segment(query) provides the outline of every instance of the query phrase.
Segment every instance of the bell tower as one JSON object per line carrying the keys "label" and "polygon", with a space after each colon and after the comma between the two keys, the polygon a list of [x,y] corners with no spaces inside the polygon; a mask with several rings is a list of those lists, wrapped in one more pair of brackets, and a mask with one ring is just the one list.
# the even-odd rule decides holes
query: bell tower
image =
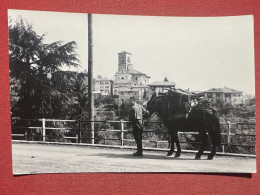
{"label": "bell tower", "polygon": [[118,54],[118,71],[127,70],[128,70],[132,68],[131,61],[131,53],[125,52],[127,51],[123,51],[119,53]]}

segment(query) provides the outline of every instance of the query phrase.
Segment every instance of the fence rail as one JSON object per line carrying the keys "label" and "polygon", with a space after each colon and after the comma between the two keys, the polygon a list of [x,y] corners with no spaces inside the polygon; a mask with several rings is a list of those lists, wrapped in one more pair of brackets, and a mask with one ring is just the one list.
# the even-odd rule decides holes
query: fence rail
{"label": "fence rail", "polygon": [[[105,145],[112,145],[107,143],[109,141],[119,141],[121,146],[126,146],[125,142],[134,142],[134,139],[125,138],[125,134],[131,132],[130,127],[126,130],[127,124],[131,125],[130,121],[126,121],[122,120],[118,121],[112,120],[97,120],[93,121],[87,120],[69,120],[47,119],[12,119],[12,139],[19,138],[23,137],[26,140],[30,140],[33,133],[34,134],[33,137],[39,139],[44,142],[46,142],[46,138],[49,139],[60,137],[58,138],[73,140],[77,143],[83,143],[82,141],[90,140],[90,141],[94,139],[94,145],[96,140],[103,140]],[[243,143],[232,143],[231,139],[236,136],[239,136],[248,139],[253,137],[253,142],[255,142],[255,123],[232,123],[228,122],[220,124],[227,127],[223,129],[226,131],[220,134],[225,138],[225,142],[221,144],[223,153],[228,153],[231,151],[231,147],[236,147],[253,148],[255,154],[255,145],[251,145]],[[112,133],[120,133],[120,136],[117,136],[117,138],[108,138],[104,134],[102,138],[98,137],[91,138],[86,135],[92,129],[88,129],[86,124],[92,123],[90,122],[94,122],[96,124],[100,123],[105,124],[119,124],[119,129],[110,129],[102,127],[95,129],[95,132]],[[250,126],[251,133],[232,132],[232,126]],[[166,143],[167,145],[168,141],[166,140],[143,140],[144,143],[155,143],[155,147],[157,148],[159,144]],[[156,130],[148,130],[145,127],[144,133],[168,134],[168,131]],[[67,136],[62,135],[61,137],[52,135],[53,133],[57,133],[63,131],[67,131],[71,134]],[[198,132],[179,132],[178,136],[185,135],[198,135]],[[59,123],[59,126],[62,122],[64,127],[59,127],[47,126],[46,123],[55,123],[55,122]],[[162,121],[145,121],[145,125],[152,124],[162,124]],[[198,144],[201,142],[193,141],[180,141],[181,144]],[[38,135],[32,132],[34,131],[38,131]],[[70,123],[70,125],[64,124],[65,123]],[[74,127],[68,127],[72,125]],[[73,133],[74,136],[72,136],[72,131]]]}

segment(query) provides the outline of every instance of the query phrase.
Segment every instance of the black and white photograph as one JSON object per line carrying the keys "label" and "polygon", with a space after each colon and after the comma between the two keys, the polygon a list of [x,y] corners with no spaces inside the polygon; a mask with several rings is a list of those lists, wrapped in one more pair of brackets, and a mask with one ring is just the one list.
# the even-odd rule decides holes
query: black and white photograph
{"label": "black and white photograph", "polygon": [[255,87],[254,42],[254,19],[253,15],[210,17],[182,17],[119,15],[18,10],[8,9],[9,50],[10,104],[13,175],[20,175],[50,173],[172,173],[182,172],[189,173],[256,173]]}

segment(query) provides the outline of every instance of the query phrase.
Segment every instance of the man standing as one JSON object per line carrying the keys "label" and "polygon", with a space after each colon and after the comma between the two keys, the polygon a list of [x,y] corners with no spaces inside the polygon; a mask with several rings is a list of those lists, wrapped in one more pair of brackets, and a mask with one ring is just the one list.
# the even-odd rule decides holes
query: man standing
{"label": "man standing", "polygon": [[143,113],[149,113],[144,107],[136,103],[135,97],[131,97],[129,100],[130,105],[132,106],[130,110],[129,117],[129,119],[132,123],[133,129],[133,133],[135,141],[137,145],[137,152],[133,153],[134,156],[143,156],[142,140],[143,124]]}

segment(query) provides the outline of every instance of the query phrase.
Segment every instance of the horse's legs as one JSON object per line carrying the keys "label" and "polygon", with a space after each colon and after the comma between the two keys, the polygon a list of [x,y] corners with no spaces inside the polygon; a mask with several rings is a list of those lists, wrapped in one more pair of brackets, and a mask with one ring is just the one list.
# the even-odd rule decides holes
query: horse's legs
{"label": "horse's legs", "polygon": [[171,132],[171,137],[170,141],[171,139],[171,144],[170,149],[167,154],[167,156],[171,156],[173,154],[174,150],[174,143],[176,143],[177,151],[175,155],[175,157],[179,157],[181,154],[181,149],[178,137],[178,133],[177,132],[173,132],[172,134]]}
{"label": "horse's legs", "polygon": [[216,120],[212,127],[211,131],[209,132],[210,138],[211,136],[212,144],[213,144],[211,152],[208,156],[209,161],[210,160],[214,158],[212,157],[214,157],[216,153],[216,149],[221,143],[221,132],[220,125],[218,120]]}
{"label": "horse's legs", "polygon": [[212,160],[216,153],[216,149],[218,144],[217,144],[216,140],[216,136],[215,138],[213,132],[211,132],[214,131],[214,127],[213,130],[211,130],[213,131],[209,131],[209,135],[211,138],[212,144],[211,153],[209,154],[207,159],[210,160]]}
{"label": "horse's legs", "polygon": [[170,149],[167,154],[167,156],[171,156],[173,154],[174,150],[174,139],[175,141],[174,136],[172,132],[170,135]]}
{"label": "horse's legs", "polygon": [[168,140],[168,148],[171,148],[171,137],[169,135]]}
{"label": "horse's legs", "polygon": [[217,145],[213,144],[211,151],[211,153],[209,154],[207,159],[210,160],[212,160],[216,153],[216,151]]}
{"label": "horse's legs", "polygon": [[175,155],[175,157],[180,157],[181,153],[181,149],[178,136],[178,135],[177,131],[175,135],[176,140],[175,141],[177,149],[177,151]]}
{"label": "horse's legs", "polygon": [[203,154],[204,151],[208,140],[208,138],[205,130],[201,131],[200,130],[201,142],[202,142],[199,150],[197,154],[196,152],[195,159],[200,159],[202,154]]}

